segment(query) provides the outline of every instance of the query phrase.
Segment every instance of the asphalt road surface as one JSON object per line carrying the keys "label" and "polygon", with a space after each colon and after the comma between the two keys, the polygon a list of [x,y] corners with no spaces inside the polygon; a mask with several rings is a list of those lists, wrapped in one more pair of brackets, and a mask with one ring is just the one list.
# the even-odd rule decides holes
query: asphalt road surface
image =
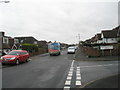
{"label": "asphalt road surface", "polygon": [[[118,67],[119,61],[76,61],[74,60],[75,55],[73,54],[67,54],[66,50],[61,52],[63,53],[59,56],[48,56],[50,55],[43,56],[39,55],[31,58],[31,61],[27,62],[28,63],[23,63],[19,65],[4,65],[2,69],[2,88],[62,88],[68,90],[71,88],[81,88],[87,84],[96,80],[118,74]],[[115,82],[117,82],[116,80]],[[116,87],[117,89],[117,86]]]}

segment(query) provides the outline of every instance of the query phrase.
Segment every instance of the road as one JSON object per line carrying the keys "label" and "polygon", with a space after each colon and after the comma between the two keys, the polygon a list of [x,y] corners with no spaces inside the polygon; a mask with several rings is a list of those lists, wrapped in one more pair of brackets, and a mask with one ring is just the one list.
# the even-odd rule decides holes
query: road
{"label": "road", "polygon": [[19,65],[7,65],[3,66],[2,71],[2,87],[5,88],[66,88],[69,90],[69,88],[81,88],[88,83],[96,80],[114,75],[118,74],[118,65],[119,61],[76,61],[74,60],[75,55],[73,54],[67,54],[66,50],[61,52],[63,53],[59,56],[52,56],[46,55],[48,56],[43,56],[39,55],[31,58],[31,61],[27,62],[28,63],[23,63]]}

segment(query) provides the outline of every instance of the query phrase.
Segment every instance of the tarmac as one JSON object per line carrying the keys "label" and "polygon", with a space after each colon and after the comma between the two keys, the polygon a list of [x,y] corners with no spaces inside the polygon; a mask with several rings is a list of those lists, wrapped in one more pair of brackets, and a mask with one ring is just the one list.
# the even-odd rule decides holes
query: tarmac
{"label": "tarmac", "polygon": [[101,79],[93,81],[90,82],[83,86],[82,88],[94,88],[92,87],[97,88],[119,88],[119,84],[118,86],[120,74],[117,75],[115,75]]}

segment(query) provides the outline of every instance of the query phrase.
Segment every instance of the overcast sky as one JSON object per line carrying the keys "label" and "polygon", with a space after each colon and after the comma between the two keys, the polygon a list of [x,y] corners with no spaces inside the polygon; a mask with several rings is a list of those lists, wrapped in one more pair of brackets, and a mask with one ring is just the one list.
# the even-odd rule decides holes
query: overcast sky
{"label": "overcast sky", "polygon": [[77,43],[78,41],[78,34],[80,34],[80,40],[84,40],[88,39],[92,37],[96,34],[101,32],[101,30],[106,29],[108,30],[118,26],[118,1],[120,0],[10,0],[10,3],[0,3],[0,31],[4,31],[5,35],[13,37],[20,36],[32,36],[39,40],[54,41],[62,42],[67,43]]}

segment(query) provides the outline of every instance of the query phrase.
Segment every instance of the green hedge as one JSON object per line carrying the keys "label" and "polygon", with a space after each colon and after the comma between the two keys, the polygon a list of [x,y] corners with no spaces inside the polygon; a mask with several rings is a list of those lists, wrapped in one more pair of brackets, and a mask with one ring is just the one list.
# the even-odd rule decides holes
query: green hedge
{"label": "green hedge", "polygon": [[33,44],[24,43],[23,45],[22,43],[22,50],[25,50],[29,52],[37,52],[38,50],[38,46]]}

